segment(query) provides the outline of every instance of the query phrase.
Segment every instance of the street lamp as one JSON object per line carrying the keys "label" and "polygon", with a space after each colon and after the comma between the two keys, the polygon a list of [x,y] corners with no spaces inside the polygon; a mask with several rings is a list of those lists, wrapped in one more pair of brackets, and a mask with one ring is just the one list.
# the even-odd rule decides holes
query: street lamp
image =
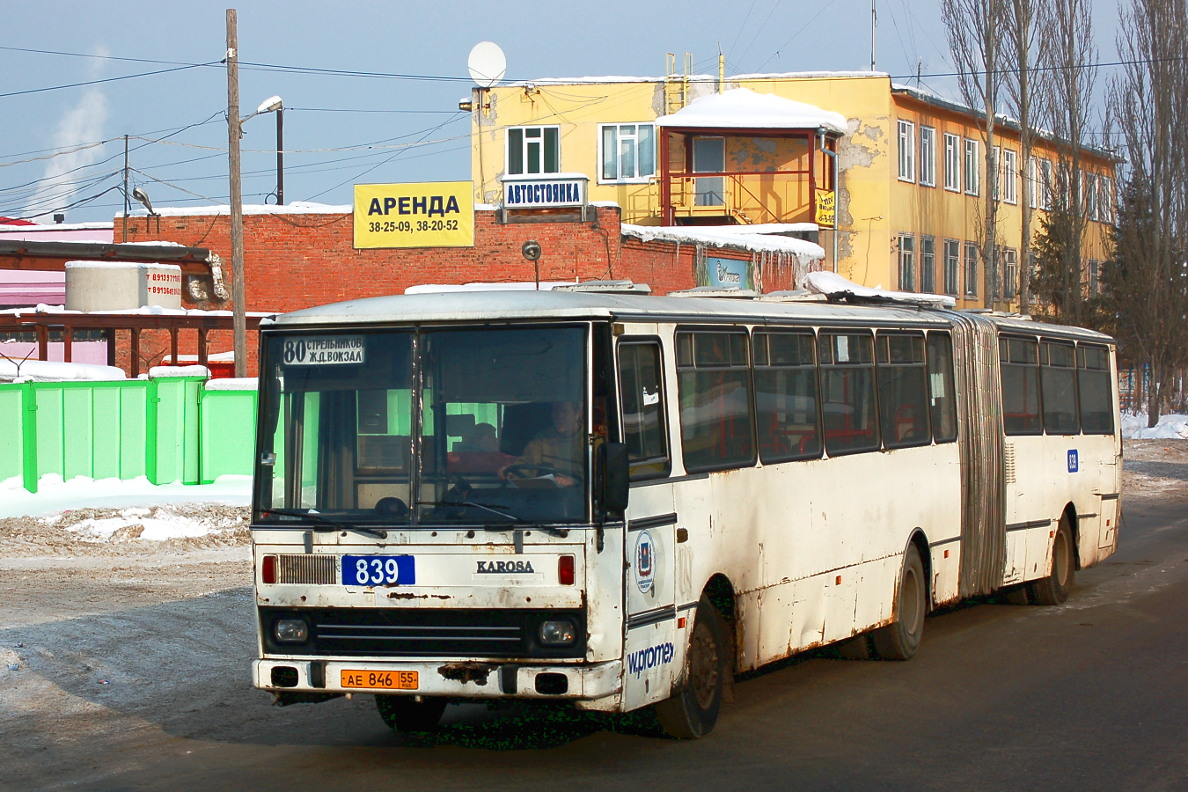
{"label": "street lamp", "polygon": [[240,120],[241,125],[248,120],[258,115],[276,112],[277,166],[277,181],[276,193],[278,205],[284,205],[283,179],[283,99],[279,96],[272,96],[261,103],[255,112]]}

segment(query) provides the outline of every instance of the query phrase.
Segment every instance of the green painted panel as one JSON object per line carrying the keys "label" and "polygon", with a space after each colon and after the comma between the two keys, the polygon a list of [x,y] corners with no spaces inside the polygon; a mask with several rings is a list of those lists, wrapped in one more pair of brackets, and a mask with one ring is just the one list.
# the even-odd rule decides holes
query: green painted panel
{"label": "green painted panel", "polygon": [[253,455],[255,446],[255,425],[258,393],[254,390],[216,390],[202,392],[200,404],[201,414],[198,424],[201,430],[201,483],[213,482],[218,476],[230,474],[251,475]]}
{"label": "green painted panel", "polygon": [[60,383],[37,383],[34,389],[36,414],[35,418],[37,473],[38,478],[51,474],[63,476],[63,390]]}
{"label": "green painted panel", "polygon": [[23,477],[25,450],[23,424],[24,398],[26,386],[21,384],[0,384],[0,451],[0,482],[17,477]]}

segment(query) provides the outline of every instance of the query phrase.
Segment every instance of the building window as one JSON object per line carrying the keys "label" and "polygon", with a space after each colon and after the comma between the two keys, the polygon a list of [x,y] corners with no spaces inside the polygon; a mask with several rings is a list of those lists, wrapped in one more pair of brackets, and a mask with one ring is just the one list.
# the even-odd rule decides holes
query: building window
{"label": "building window", "polygon": [[607,124],[601,126],[600,150],[601,172],[600,180],[606,182],[622,182],[643,181],[655,174],[655,141],[653,124]]}
{"label": "building window", "polygon": [[1100,220],[1098,193],[1098,178],[1096,174],[1092,173],[1085,173],[1084,177],[1085,213],[1087,218],[1093,220]]}
{"label": "building window", "polygon": [[898,238],[899,254],[899,282],[901,290],[910,292],[915,290],[914,266],[915,262],[914,237],[909,234],[900,234]]}
{"label": "building window", "polygon": [[934,273],[935,241],[932,236],[921,236],[920,257],[920,290],[925,293],[935,293]]}
{"label": "building window", "polygon": [[977,285],[978,281],[978,265],[979,253],[977,245],[971,242],[965,242],[965,295],[968,297],[976,297],[978,293]]}
{"label": "building window", "polygon": [[960,142],[960,138],[956,135],[946,133],[944,137],[945,151],[945,180],[944,185],[946,190],[960,192],[962,187]]}
{"label": "building window", "polygon": [[914,125],[910,122],[900,120],[898,124],[899,162],[899,171],[898,176],[899,180],[911,182],[915,180]]}
{"label": "building window", "polygon": [[507,129],[506,175],[522,175],[560,172],[559,141],[559,127],[515,127]]}
{"label": "building window", "polygon": [[936,132],[934,128],[921,125],[920,130],[919,171],[919,184],[927,186],[935,186],[935,150]]}
{"label": "building window", "polygon": [[1002,149],[1001,170],[1001,192],[1003,201],[1010,204],[1017,204],[1017,154],[1014,150]]}
{"label": "building window", "polygon": [[1089,297],[1094,298],[1100,296],[1100,261],[1091,258],[1088,262],[1089,292]]}
{"label": "building window", "polygon": [[1099,219],[1103,222],[1112,224],[1114,220],[1113,206],[1112,179],[1104,175],[1100,177],[1099,184],[1098,198],[1099,204]]}
{"label": "building window", "polygon": [[1017,250],[1009,248],[1002,249],[1003,263],[1003,274],[1002,295],[1005,300],[1012,300],[1016,295],[1019,275],[1018,270],[1018,255]]}
{"label": "building window", "polygon": [[947,239],[944,243],[944,290],[945,294],[957,296],[959,292],[960,266],[960,244],[958,240]]}
{"label": "building window", "polygon": [[978,141],[966,138],[964,142],[964,169],[965,173],[964,190],[968,195],[979,195],[979,146]]}
{"label": "building window", "polygon": [[1050,210],[1052,206],[1053,180],[1052,161],[1047,159],[1043,159],[1039,161],[1039,183],[1037,192],[1039,201],[1039,208],[1045,210]]}

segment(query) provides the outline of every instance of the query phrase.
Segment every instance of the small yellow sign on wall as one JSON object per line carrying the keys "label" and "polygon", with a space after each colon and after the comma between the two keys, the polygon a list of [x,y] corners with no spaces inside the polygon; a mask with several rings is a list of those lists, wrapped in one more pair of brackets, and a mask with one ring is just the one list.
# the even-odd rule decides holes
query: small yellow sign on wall
{"label": "small yellow sign on wall", "polygon": [[836,193],[828,190],[816,190],[815,222],[818,226],[835,227],[836,219],[835,213],[836,203]]}
{"label": "small yellow sign on wall", "polygon": [[473,183],[468,181],[367,185],[355,185],[353,221],[354,229],[354,249],[378,248],[469,247],[474,246]]}

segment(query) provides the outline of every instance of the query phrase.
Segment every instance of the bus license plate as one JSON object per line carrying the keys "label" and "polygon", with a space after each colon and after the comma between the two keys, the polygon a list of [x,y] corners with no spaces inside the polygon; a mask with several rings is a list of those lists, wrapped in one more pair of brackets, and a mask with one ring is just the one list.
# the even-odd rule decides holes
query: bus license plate
{"label": "bus license plate", "polygon": [[380,586],[411,585],[415,584],[415,574],[414,555],[343,555],[342,560],[342,583],[348,586]]}
{"label": "bus license plate", "polygon": [[417,671],[376,671],[344,669],[340,673],[340,686],[346,688],[360,688],[398,690],[418,690],[419,680]]}

